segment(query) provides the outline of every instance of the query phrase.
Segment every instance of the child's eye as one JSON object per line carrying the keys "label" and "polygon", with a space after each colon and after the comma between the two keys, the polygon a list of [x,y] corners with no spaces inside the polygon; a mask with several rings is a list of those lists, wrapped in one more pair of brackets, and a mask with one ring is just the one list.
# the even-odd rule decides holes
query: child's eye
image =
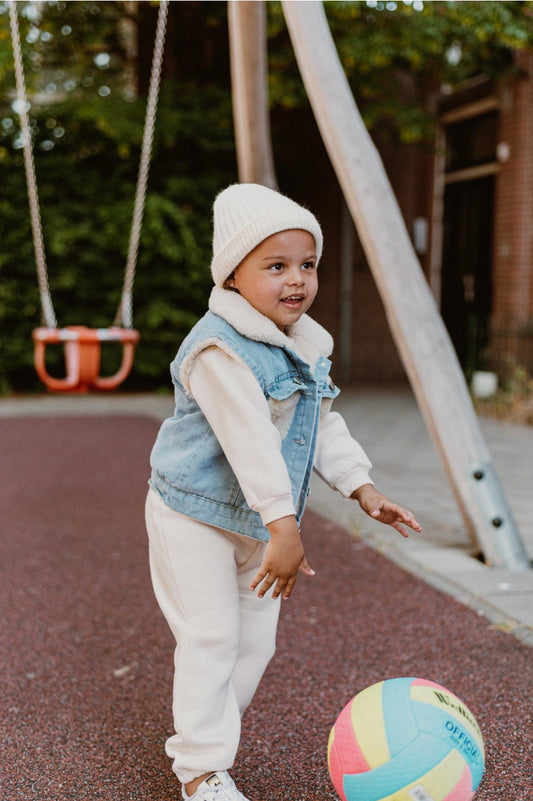
{"label": "child's eye", "polygon": [[275,272],[281,272],[284,268],[284,267],[283,263],[279,262],[270,266],[270,269]]}
{"label": "child's eye", "polygon": [[310,261],[309,261],[302,264],[302,268],[306,270],[313,270],[315,266],[314,262]]}

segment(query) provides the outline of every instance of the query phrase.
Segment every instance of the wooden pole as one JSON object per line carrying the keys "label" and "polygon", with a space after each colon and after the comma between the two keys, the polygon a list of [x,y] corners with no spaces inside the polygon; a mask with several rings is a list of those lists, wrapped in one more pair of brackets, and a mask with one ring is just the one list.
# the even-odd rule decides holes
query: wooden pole
{"label": "wooden pole", "polygon": [[359,114],[337,54],[321,2],[294,2],[283,0],[283,10],[303,80],[318,124],[364,248],[384,305],[390,326],[420,408],[444,465],[470,537],[481,550],[488,564],[508,568],[529,568],[529,561],[511,512],[493,468],[457,357],[419,264],[381,160]]}
{"label": "wooden pole", "polygon": [[258,0],[229,0],[228,11],[233,109],[239,180],[243,182],[260,183],[273,189],[277,188],[271,144],[268,105],[267,59],[266,14],[265,3]]}

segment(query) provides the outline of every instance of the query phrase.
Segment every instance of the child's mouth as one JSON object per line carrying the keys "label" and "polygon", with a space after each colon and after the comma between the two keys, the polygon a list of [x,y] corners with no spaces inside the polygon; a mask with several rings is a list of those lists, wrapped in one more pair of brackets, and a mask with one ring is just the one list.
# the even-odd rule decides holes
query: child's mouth
{"label": "child's mouth", "polygon": [[304,299],[303,296],[296,295],[294,296],[290,296],[282,299],[282,303],[289,308],[298,308],[302,304]]}

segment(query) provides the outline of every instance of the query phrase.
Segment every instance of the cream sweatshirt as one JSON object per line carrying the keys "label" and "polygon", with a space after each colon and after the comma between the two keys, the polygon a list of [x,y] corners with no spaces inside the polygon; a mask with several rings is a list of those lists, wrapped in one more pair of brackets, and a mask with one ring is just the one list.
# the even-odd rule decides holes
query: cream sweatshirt
{"label": "cream sweatshirt", "polygon": [[[267,401],[252,371],[237,354],[212,344],[195,356],[189,378],[189,392],[198,404],[214,432],[237,478],[249,507],[259,513],[265,525],[275,520],[295,513],[288,471],[281,452],[282,439],[289,429],[297,400],[296,395],[282,402]],[[324,399],[322,403],[314,464],[314,470],[333,489],[339,491],[344,498],[349,498],[352,492],[364,484],[372,482],[368,475],[372,466],[362,447],[353,439],[342,416],[331,410],[332,399]]]}

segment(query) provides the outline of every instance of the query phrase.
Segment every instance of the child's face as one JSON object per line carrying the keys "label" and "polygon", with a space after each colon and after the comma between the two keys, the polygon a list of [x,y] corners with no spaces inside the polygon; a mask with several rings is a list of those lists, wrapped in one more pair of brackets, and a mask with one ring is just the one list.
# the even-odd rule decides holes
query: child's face
{"label": "child's face", "polygon": [[298,229],[292,229],[273,234],[253,249],[235,270],[232,286],[256,309],[275,323],[280,330],[285,331],[287,327],[294,324],[310,307],[317,293],[318,285],[315,240],[309,232]]}

